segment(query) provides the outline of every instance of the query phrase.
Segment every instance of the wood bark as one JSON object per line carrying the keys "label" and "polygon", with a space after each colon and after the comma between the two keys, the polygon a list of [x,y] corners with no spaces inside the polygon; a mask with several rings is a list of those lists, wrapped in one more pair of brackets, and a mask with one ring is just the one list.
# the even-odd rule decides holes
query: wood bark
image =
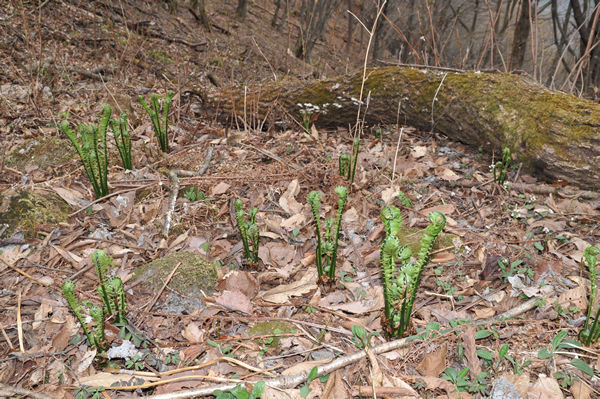
{"label": "wood bark", "polygon": [[[600,104],[567,94],[549,90],[522,77],[510,74],[469,72],[465,73],[445,72],[398,67],[381,67],[367,70],[363,98],[369,98],[366,115],[362,116],[367,124],[400,124],[413,126],[421,130],[440,132],[453,139],[486,151],[499,153],[503,147],[509,147],[526,171],[549,180],[564,180],[590,190],[600,190]],[[262,120],[268,113],[282,115],[281,107],[291,116],[300,119],[300,103],[318,106],[321,112],[316,122],[317,127],[349,126],[356,123],[362,77],[362,72],[357,74],[307,83],[284,81],[274,82],[247,88],[232,88],[208,93],[205,97],[207,107],[216,111],[222,118],[243,117],[246,108],[246,120]],[[365,99],[361,108],[365,109]]]}

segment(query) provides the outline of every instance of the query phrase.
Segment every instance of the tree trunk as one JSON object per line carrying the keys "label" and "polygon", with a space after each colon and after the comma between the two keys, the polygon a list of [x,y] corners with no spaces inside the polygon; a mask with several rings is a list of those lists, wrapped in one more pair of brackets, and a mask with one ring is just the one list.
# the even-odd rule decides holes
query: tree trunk
{"label": "tree trunk", "polygon": [[[365,120],[366,124],[385,123],[394,125],[397,121],[397,109],[400,104],[399,122],[426,131],[434,130],[471,146],[498,151],[508,146],[527,171],[550,180],[559,179],[592,189],[600,189],[600,105],[585,99],[547,89],[516,75],[504,74],[442,72],[398,67],[368,69],[364,98],[370,91],[370,100]],[[246,99],[243,88],[232,88],[210,93],[206,97],[206,105],[219,113],[225,119],[235,115],[243,116],[244,101],[254,114],[254,119],[260,120],[268,113],[279,112],[277,106],[281,106],[294,117],[300,118],[299,104],[309,103],[318,106],[322,111],[315,124],[321,127],[347,126],[356,122],[358,100],[361,86],[362,72],[353,75],[318,81],[309,84],[278,82],[248,88]]]}
{"label": "tree trunk", "polygon": [[530,32],[530,8],[531,4],[530,0],[521,0],[520,8],[520,14],[514,30],[512,49],[509,65],[509,71],[521,69],[524,61],[527,44]]}
{"label": "tree trunk", "polygon": [[236,9],[236,13],[238,17],[242,20],[246,19],[247,12],[248,0],[238,0],[238,4]]}

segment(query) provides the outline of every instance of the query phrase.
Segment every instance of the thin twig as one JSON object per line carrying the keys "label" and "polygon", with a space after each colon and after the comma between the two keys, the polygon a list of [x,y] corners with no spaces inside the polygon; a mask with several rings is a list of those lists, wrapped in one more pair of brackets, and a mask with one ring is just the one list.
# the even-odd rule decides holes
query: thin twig
{"label": "thin twig", "polygon": [[435,102],[437,99],[438,94],[448,73],[445,73],[443,76],[439,85],[432,100],[431,111],[431,132],[433,132],[434,126],[434,106]]}
{"label": "thin twig", "polygon": [[144,311],[150,311],[164,290],[181,264],[183,262],[178,262],[167,277],[164,282],[161,288],[155,295],[149,303],[145,306]]}

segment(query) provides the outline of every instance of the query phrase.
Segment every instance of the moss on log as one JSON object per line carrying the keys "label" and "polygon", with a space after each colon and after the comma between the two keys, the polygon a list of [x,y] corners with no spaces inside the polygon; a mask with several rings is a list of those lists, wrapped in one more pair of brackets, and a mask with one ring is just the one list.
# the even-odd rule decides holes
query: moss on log
{"label": "moss on log", "polygon": [[[369,124],[380,123],[395,124],[399,115],[399,122],[426,131],[434,130],[469,145],[497,151],[508,146],[527,171],[550,180],[560,179],[594,190],[600,189],[600,105],[568,94],[551,91],[520,76],[497,73],[450,73],[398,67],[368,69],[363,98],[370,94],[365,122]],[[300,118],[299,104],[309,103],[322,109],[316,124],[321,127],[346,126],[355,123],[359,101],[362,73],[304,84],[284,81],[249,87],[245,94],[243,88],[231,88],[209,94],[206,98],[208,104],[226,118],[234,114],[243,117],[245,103],[247,120],[260,120],[270,112],[278,112],[277,107],[282,107],[293,116]]]}

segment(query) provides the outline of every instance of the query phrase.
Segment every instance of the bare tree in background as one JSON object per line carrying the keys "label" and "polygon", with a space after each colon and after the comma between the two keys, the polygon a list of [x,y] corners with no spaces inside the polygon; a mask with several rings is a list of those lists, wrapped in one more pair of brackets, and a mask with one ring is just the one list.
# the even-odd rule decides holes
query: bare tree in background
{"label": "bare tree in background", "polygon": [[248,0],[238,0],[238,3],[236,11],[237,16],[241,19],[245,19],[247,14]]}
{"label": "bare tree in background", "polygon": [[211,32],[210,22],[206,12],[205,5],[205,0],[191,0],[189,9],[192,14],[198,22],[200,22],[207,32]]}
{"label": "bare tree in background", "polygon": [[323,36],[328,21],[333,12],[340,4],[341,0],[302,0],[300,20],[300,33],[296,45],[295,53],[296,57],[301,58],[308,62],[312,51],[318,39]]}
{"label": "bare tree in background", "polygon": [[521,69],[524,61],[527,44],[529,37],[531,24],[530,23],[530,18],[531,0],[520,0],[520,13],[514,29],[513,42],[511,55],[508,67],[509,71]]}
{"label": "bare tree in background", "polygon": [[[281,30],[286,23],[290,12],[290,4],[291,0],[276,0],[276,7],[273,18],[271,22],[271,25],[279,30]],[[282,10],[281,19],[280,23],[277,23],[278,15],[280,10]],[[283,7],[281,6],[283,2]]]}

